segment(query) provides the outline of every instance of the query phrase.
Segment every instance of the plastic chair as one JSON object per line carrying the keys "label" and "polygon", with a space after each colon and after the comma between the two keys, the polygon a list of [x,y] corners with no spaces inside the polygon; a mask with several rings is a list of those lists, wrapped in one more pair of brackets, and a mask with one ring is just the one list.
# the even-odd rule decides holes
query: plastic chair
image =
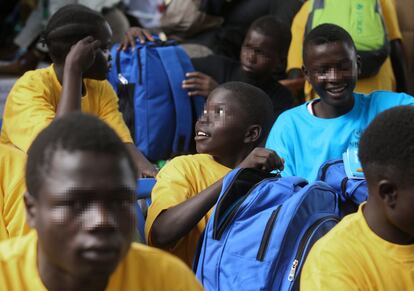
{"label": "plastic chair", "polygon": [[144,200],[147,207],[150,205],[151,201],[151,193],[152,189],[154,186],[156,181],[155,178],[140,178],[137,182],[137,200],[136,207],[137,225],[137,229],[140,236],[145,243],[145,219],[146,215],[145,215],[143,210],[140,205],[140,201]]}

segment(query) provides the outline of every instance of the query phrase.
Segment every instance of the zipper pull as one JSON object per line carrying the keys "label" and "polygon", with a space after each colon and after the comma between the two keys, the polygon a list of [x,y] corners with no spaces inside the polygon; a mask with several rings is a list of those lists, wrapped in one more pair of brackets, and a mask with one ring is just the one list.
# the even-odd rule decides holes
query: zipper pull
{"label": "zipper pull", "polygon": [[293,262],[288,278],[288,279],[290,282],[294,280],[295,275],[297,266],[298,266],[298,261],[296,258]]}
{"label": "zipper pull", "polygon": [[118,75],[118,79],[121,83],[122,85],[126,85],[128,84],[128,80],[120,73]]}

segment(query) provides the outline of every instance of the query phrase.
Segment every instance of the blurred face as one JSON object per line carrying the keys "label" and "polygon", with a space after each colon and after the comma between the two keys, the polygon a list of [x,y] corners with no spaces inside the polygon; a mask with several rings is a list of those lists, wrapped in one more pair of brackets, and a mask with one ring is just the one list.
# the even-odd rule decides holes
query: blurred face
{"label": "blurred face", "polygon": [[135,229],[135,187],[136,182],[132,170],[125,159],[115,155],[85,151],[68,152],[64,151],[57,151],[53,158],[50,171],[46,177],[31,210],[28,210],[30,223],[37,230],[39,239],[39,261],[45,261],[48,268],[58,269],[74,277],[80,277],[109,276],[115,269],[120,260],[125,256],[130,246]]}
{"label": "blurred face", "polygon": [[110,69],[110,49],[111,45],[112,33],[111,29],[108,23],[106,21],[99,27],[101,27],[95,36],[93,37],[101,41],[101,46],[98,50],[95,57],[95,61],[93,65],[84,73],[84,77],[87,78],[99,80],[105,80]]}
{"label": "blurred face", "polygon": [[279,62],[279,58],[277,54],[277,50],[275,45],[273,39],[258,32],[254,30],[249,30],[245,38],[242,46],[240,58],[242,69],[245,73],[255,78],[259,79],[265,77],[269,77],[276,68]]}
{"label": "blurred face", "polygon": [[353,105],[353,98],[352,94],[356,84],[358,72],[357,58],[355,50],[343,42],[334,42],[318,45],[312,45],[308,46],[305,56],[303,69],[307,80],[311,83],[312,87],[321,98],[322,102],[330,106],[340,108]]}
{"label": "blurred face", "polygon": [[246,120],[246,114],[236,101],[237,96],[231,96],[232,92],[224,89],[215,89],[210,95],[207,100],[203,114],[196,123],[195,129],[196,135],[195,137],[197,152],[209,154],[219,159],[235,155],[237,150],[243,147],[247,126],[244,121]]}

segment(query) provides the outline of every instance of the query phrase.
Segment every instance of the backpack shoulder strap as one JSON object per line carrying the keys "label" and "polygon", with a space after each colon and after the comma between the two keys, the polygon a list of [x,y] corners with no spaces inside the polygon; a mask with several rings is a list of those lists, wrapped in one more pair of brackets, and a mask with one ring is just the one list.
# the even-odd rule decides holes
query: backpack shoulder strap
{"label": "backpack shoulder strap", "polygon": [[176,113],[176,129],[172,149],[173,153],[181,152],[187,149],[190,143],[193,122],[192,117],[192,108],[190,98],[182,87],[181,84],[185,77],[185,72],[180,60],[181,55],[178,54],[179,48],[174,45],[168,45],[166,46],[160,46],[156,47],[159,56],[169,80],[172,95],[174,102]]}

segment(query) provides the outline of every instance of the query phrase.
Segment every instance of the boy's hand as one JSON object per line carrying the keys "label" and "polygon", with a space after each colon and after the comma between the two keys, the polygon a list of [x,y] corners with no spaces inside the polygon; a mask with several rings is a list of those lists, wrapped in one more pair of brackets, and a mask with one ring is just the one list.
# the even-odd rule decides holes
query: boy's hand
{"label": "boy's hand", "polygon": [[74,45],[72,46],[70,51],[66,57],[65,61],[65,65],[69,66],[71,68],[79,69],[79,73],[83,73],[93,65],[95,61],[96,54],[100,48],[101,44],[99,40],[94,39],[92,36],[88,36],[79,41]]}
{"label": "boy's hand", "polygon": [[282,171],[284,168],[284,160],[278,156],[276,152],[272,150],[260,147],[256,147],[237,167],[244,168],[253,168],[265,171],[270,172],[277,169]]}
{"label": "boy's hand", "polygon": [[141,43],[145,43],[147,40],[150,41],[154,41],[154,39],[150,32],[148,30],[138,27],[132,27],[128,29],[128,30],[125,34],[125,36],[118,49],[119,50],[125,50],[129,48],[130,47],[135,49],[136,39],[137,38],[139,39]]}
{"label": "boy's hand", "polygon": [[183,81],[182,86],[183,89],[187,89],[189,90],[188,95],[191,96],[202,96],[207,98],[210,93],[218,86],[218,84],[214,79],[207,75],[200,72],[191,72],[186,74],[187,79]]}

